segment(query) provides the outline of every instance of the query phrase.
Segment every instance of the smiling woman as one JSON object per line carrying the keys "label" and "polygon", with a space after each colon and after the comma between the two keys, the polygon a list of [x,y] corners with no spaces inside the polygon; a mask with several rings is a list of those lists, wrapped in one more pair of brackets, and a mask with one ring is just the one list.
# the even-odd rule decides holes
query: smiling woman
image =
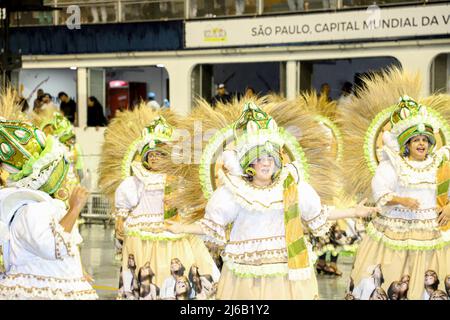
{"label": "smiling woman", "polygon": [[[357,163],[367,170],[374,167],[374,175],[368,178],[371,182],[373,200],[381,209],[381,214],[370,222],[367,227],[367,235],[359,247],[351,276],[355,284],[353,294],[355,299],[368,299],[375,289],[387,290],[390,299],[429,299],[440,278],[443,282],[450,269],[449,259],[450,233],[448,222],[450,207],[449,203],[450,157],[447,130],[449,115],[450,95],[436,95],[420,99],[420,78],[398,69],[393,69],[364,80],[365,91],[361,90],[348,106],[352,118],[344,122],[344,133],[347,137],[364,136],[364,140],[348,140],[347,159],[344,163],[353,175],[361,177],[364,173],[355,169]],[[376,151],[380,163],[374,164],[370,152],[376,148],[377,133],[382,135],[383,145]],[[371,274],[374,265],[378,265],[384,281],[374,285]],[[356,193],[369,191],[362,188],[362,184],[350,185]],[[433,274],[435,287],[427,287],[429,274]],[[388,119],[390,127],[381,134],[386,124],[381,118]],[[442,140],[442,147],[436,149],[438,138]],[[366,132],[357,132],[367,123]],[[363,146],[368,146],[364,153],[365,157],[361,157]],[[374,144],[370,148],[369,141]]]}

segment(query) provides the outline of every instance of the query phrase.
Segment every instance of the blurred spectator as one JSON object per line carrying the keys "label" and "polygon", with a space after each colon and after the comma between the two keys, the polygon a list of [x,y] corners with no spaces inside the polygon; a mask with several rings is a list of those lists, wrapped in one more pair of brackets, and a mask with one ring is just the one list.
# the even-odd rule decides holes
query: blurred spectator
{"label": "blurred spectator", "polygon": [[163,108],[170,108],[170,104],[169,100],[165,98],[163,101]]}
{"label": "blurred spectator", "polygon": [[148,107],[154,109],[152,110],[156,110],[160,109],[160,107],[159,103],[155,100],[156,98],[156,94],[153,92],[149,92],[148,95],[147,105]]}
{"label": "blurred spectator", "polygon": [[337,7],[336,0],[322,0],[323,8],[324,9],[336,9]]}
{"label": "blurred spectator", "polygon": [[[92,22],[94,23],[98,23],[99,21],[98,7],[94,6],[91,6],[91,13],[93,20]],[[106,7],[104,6],[100,6],[101,20],[101,22],[106,23],[108,18],[107,15]]]}
{"label": "blurred spectator", "polygon": [[53,102],[53,97],[48,93],[44,93],[41,100],[42,100],[42,103],[39,108],[36,109],[35,112],[38,113],[43,110],[48,109],[53,109],[57,110],[58,109],[56,105]]}
{"label": "blurred spectator", "polygon": [[39,109],[42,103],[42,97],[44,94],[44,93],[43,89],[38,89],[37,94],[37,98],[34,100],[33,105],[33,111],[36,111],[36,109]]}
{"label": "blurred spectator", "polygon": [[304,0],[288,0],[288,6],[290,11],[300,11],[304,10]]}
{"label": "blurred spectator", "polygon": [[214,108],[218,102],[226,103],[230,102],[232,98],[231,96],[226,90],[225,84],[221,83],[222,84],[219,84],[217,89],[217,93],[212,99],[211,104]]}
{"label": "blurred spectator", "polygon": [[161,16],[159,17],[176,17],[177,12],[176,3],[171,1],[169,2],[165,1],[167,2],[160,2],[159,4],[159,8]]}
{"label": "blurred spectator", "polygon": [[350,102],[353,95],[353,84],[348,81],[344,83],[341,90],[341,95],[338,100],[337,104],[338,108],[343,106],[349,102]]}
{"label": "blurred spectator", "polygon": [[190,18],[197,17],[198,9],[197,0],[191,0],[190,3],[190,14],[189,16]]}
{"label": "blurred spectator", "polygon": [[64,92],[59,92],[58,97],[61,101],[60,105],[60,109],[63,113],[66,118],[73,124],[74,124],[76,116],[76,112],[77,108],[75,101],[71,98],[69,98],[67,94]]}
{"label": "blurred spectator", "polygon": [[93,126],[97,127],[102,126],[106,126],[107,122],[105,116],[104,117],[103,107],[95,96],[90,96],[88,99],[87,125],[89,126]]}
{"label": "blurred spectator", "polygon": [[330,93],[331,89],[329,84],[328,83],[324,83],[321,85],[320,94],[320,98],[324,97],[328,102],[331,102],[332,100],[330,96]]}
{"label": "blurred spectator", "polygon": [[249,98],[252,97],[256,96],[256,92],[253,87],[248,86],[245,91],[244,96],[245,97]]}
{"label": "blurred spectator", "polygon": [[236,0],[235,3],[236,15],[242,15],[245,11],[245,5],[246,0]]}

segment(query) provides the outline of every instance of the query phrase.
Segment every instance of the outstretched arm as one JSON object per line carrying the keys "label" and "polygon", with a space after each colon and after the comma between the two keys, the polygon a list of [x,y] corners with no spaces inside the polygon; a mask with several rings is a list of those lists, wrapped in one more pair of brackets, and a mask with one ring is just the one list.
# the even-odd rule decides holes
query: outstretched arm
{"label": "outstretched arm", "polygon": [[364,206],[368,199],[363,199],[357,206],[353,208],[341,209],[335,209],[329,212],[328,220],[335,220],[349,218],[361,218],[368,217],[380,211],[378,207],[370,207]]}

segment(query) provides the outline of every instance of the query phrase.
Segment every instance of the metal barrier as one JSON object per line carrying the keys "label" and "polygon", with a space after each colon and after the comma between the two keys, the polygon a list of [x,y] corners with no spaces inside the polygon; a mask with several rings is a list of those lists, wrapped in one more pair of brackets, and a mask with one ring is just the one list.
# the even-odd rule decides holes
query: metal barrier
{"label": "metal barrier", "polygon": [[110,225],[113,221],[111,213],[111,207],[109,202],[107,198],[103,195],[99,193],[91,193],[88,201],[86,205],[83,209],[81,213],[81,217],[83,220],[83,224],[89,225],[95,223],[101,223],[104,225],[105,229],[109,223]]}

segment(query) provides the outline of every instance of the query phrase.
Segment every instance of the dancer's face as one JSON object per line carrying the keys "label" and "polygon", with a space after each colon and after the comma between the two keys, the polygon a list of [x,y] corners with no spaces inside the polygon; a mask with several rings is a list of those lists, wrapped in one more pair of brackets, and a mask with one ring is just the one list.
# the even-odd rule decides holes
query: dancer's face
{"label": "dancer's face", "polygon": [[373,274],[375,278],[380,278],[382,275],[381,266],[379,265],[378,264],[374,270]]}
{"label": "dancer's face", "polygon": [[181,277],[176,281],[176,285],[175,289],[177,294],[182,294],[187,292],[188,291],[188,287],[186,282],[184,278],[182,277]]}
{"label": "dancer's face", "polygon": [[418,161],[424,161],[428,153],[429,146],[429,142],[427,137],[423,135],[419,135],[414,137],[408,142],[408,146],[410,151],[410,158],[413,160]]}
{"label": "dancer's face", "polygon": [[176,271],[180,270],[181,266],[181,264],[179,260],[177,259],[172,259],[171,261],[171,265],[170,267],[172,272],[176,272]]}
{"label": "dancer's face", "polygon": [[403,277],[402,275],[401,282],[409,284],[410,278],[410,276],[408,275],[404,275]]}
{"label": "dancer's face", "polygon": [[254,161],[252,164],[256,172],[256,174],[254,178],[260,182],[270,184],[272,181],[272,177],[275,172],[275,161],[273,157],[271,156],[262,156]]}
{"label": "dancer's face", "polygon": [[427,271],[425,274],[425,285],[429,286],[434,284],[436,281],[437,280],[437,276],[435,272],[431,271]]}

